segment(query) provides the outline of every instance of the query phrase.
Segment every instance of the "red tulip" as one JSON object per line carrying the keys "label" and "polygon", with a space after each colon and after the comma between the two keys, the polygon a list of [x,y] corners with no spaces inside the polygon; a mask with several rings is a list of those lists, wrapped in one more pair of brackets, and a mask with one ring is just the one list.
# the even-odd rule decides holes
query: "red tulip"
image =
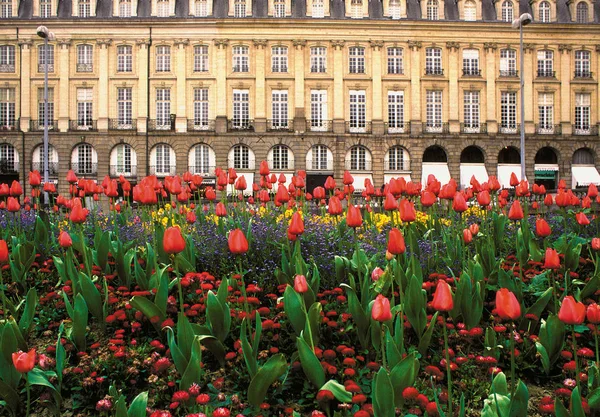
{"label": "red tulip", "polygon": [[474,223],[469,226],[469,229],[471,233],[474,237],[478,235],[479,233],[479,225],[476,223]]}
{"label": "red tulip", "polygon": [[326,190],[331,190],[335,189],[336,185],[336,183],[333,177],[329,176],[328,176],[325,182],[324,186]]}
{"label": "red tulip", "polygon": [[31,349],[30,351],[26,353],[21,351],[12,353],[12,358],[13,364],[16,369],[18,373],[28,373],[34,368],[35,364],[36,354],[35,349]]}
{"label": "red tulip", "polygon": [[239,177],[238,177],[236,182],[235,185],[235,189],[239,191],[243,191],[246,190],[247,186],[247,183],[244,175],[243,175]]}
{"label": "red tulip", "polygon": [[556,269],[560,268],[560,259],[558,254],[557,251],[549,247],[548,246],[545,253],[544,268],[549,269]]}
{"label": "red tulip", "polygon": [[69,233],[65,231],[61,231],[58,238],[59,243],[62,248],[68,248],[72,246],[72,239],[69,234]]}
{"label": "red tulip", "polygon": [[186,215],[186,220],[188,224],[192,224],[196,222],[196,215],[194,211],[188,211]]}
{"label": "red tulip", "polygon": [[10,212],[17,212],[19,211],[21,207],[19,202],[18,199],[17,199],[13,197],[9,197],[7,201],[7,210]]}
{"label": "red tulip", "polygon": [[354,181],[354,179],[350,173],[349,171],[345,171],[343,175],[343,184],[346,185],[352,185]]}
{"label": "red tulip", "polygon": [[519,200],[515,200],[511,206],[510,210],[508,215],[509,219],[514,221],[523,219],[524,215],[523,211],[520,204]]}
{"label": "red tulip", "polygon": [[453,210],[459,213],[461,213],[467,210],[467,204],[465,198],[463,194],[459,192],[457,192],[454,197],[452,206]]}
{"label": "red tulip", "polygon": [[586,226],[590,224],[590,221],[585,214],[586,213],[580,212],[575,215],[577,223],[581,226]]}
{"label": "red tulip", "polygon": [[449,284],[444,280],[438,280],[437,284],[433,299],[431,306],[436,310],[441,311],[449,311],[453,309],[453,298],[451,290]]}
{"label": "red tulip", "polygon": [[593,303],[587,306],[587,319],[590,323],[595,324],[599,324],[600,322],[600,307],[597,303]]}
{"label": "red tulip", "polygon": [[404,253],[406,249],[405,242],[401,231],[396,228],[392,228],[389,233],[389,237],[388,241],[387,250],[390,254],[396,255]]}
{"label": "red tulip", "polygon": [[23,194],[23,190],[21,185],[18,181],[14,180],[11,185],[10,188],[10,195],[16,197],[17,197]]}
{"label": "red tulip", "polygon": [[304,293],[308,291],[308,286],[305,275],[296,274],[294,278],[294,290],[298,293]]}
{"label": "red tulip", "polygon": [[224,217],[227,216],[227,211],[225,206],[223,202],[219,202],[215,207],[215,212],[216,216],[220,217]]}
{"label": "red tulip", "polygon": [[372,306],[371,315],[373,319],[379,322],[383,322],[388,321],[392,319],[392,317],[389,300],[380,293],[376,298]]}
{"label": "red tulip", "polygon": [[325,190],[323,187],[315,187],[313,191],[313,197],[316,199],[320,200],[325,198],[326,197]]}
{"label": "red tulip", "polygon": [[372,271],[371,276],[372,281],[377,281],[385,272],[384,270],[379,267],[377,267]]}
{"label": "red tulip", "polygon": [[599,195],[598,190],[596,185],[592,183],[588,186],[588,190],[587,195],[590,199],[594,199]]}
{"label": "red tulip", "polygon": [[576,302],[573,296],[568,296],[563,299],[558,315],[558,318],[564,323],[574,325],[583,323],[586,316],[586,309],[584,304],[580,302]]}
{"label": "red tulip", "polygon": [[346,215],[346,220],[348,227],[356,228],[362,226],[363,219],[362,218],[361,212],[359,208],[351,204],[348,208],[347,217]]}
{"label": "red tulip", "polygon": [[430,191],[424,190],[421,195],[421,200],[420,198],[421,204],[425,207],[431,207],[436,202],[437,198],[434,193]]}
{"label": "red tulip", "polygon": [[210,201],[214,201],[216,198],[216,194],[215,190],[211,187],[207,187],[207,188],[205,191],[205,197]]}
{"label": "red tulip", "polygon": [[544,205],[548,207],[553,205],[554,203],[553,198],[551,194],[547,194],[545,198],[544,199]]}
{"label": "red tulip", "polygon": [[261,160],[259,172],[261,176],[267,176],[271,173],[270,172],[267,160],[266,162],[264,159],[262,162]]}
{"label": "red tulip", "polygon": [[71,184],[77,183],[78,179],[73,170],[69,170],[66,176],[66,180]]}
{"label": "red tulip", "polygon": [[298,236],[296,235],[300,235],[305,232],[304,231],[304,224],[302,215],[300,212],[296,211],[292,216],[289,228],[289,233]]}
{"label": "red tulip", "polygon": [[228,244],[230,252],[234,254],[244,254],[249,250],[249,245],[245,235],[240,229],[235,229],[230,232],[228,240]]}
{"label": "red tulip", "polygon": [[550,235],[551,233],[551,229],[548,223],[542,218],[537,218],[536,221],[536,232],[537,236],[544,238]]}
{"label": "red tulip", "polygon": [[477,194],[477,199],[478,203],[481,207],[485,207],[489,205],[490,205],[491,201],[490,195],[488,190],[483,190]]}
{"label": "red tulip", "polygon": [[0,240],[0,263],[6,263],[9,259],[9,251],[7,243],[5,240]]}
{"label": "red tulip", "polygon": [[79,198],[75,198],[73,202],[73,206],[71,210],[70,217],[71,222],[76,223],[82,223],[86,221],[87,216],[89,213],[88,209],[82,207],[81,201]]}
{"label": "red tulip", "polygon": [[337,216],[342,214],[342,207],[341,202],[338,197],[334,196],[333,196],[329,199],[328,210],[328,214]]}
{"label": "red tulip", "polygon": [[463,231],[463,240],[466,244],[470,244],[472,241],[473,237],[472,233],[469,228],[465,228]]}
{"label": "red tulip", "polygon": [[595,251],[596,251],[600,250],[600,238],[596,237],[594,238],[592,238],[591,245],[592,249]]}
{"label": "red tulip", "polygon": [[387,193],[384,202],[384,210],[389,211],[395,210],[398,209],[398,203],[394,196],[390,193]]}
{"label": "red tulip", "polygon": [[165,230],[163,237],[163,247],[164,251],[168,254],[176,254],[181,252],[185,249],[186,245],[185,240],[182,235],[179,227],[170,227]]}
{"label": "red tulip", "polygon": [[515,173],[513,172],[512,171],[510,178],[510,186],[512,187],[516,187],[519,183],[519,181]]}
{"label": "red tulip", "polygon": [[413,203],[403,198],[400,202],[399,207],[400,217],[403,222],[411,222],[415,221],[416,217],[416,212]]}
{"label": "red tulip", "polygon": [[35,187],[37,187],[41,185],[41,175],[39,171],[38,170],[34,170],[29,173],[29,182],[30,186]]}
{"label": "red tulip", "polygon": [[505,320],[514,320],[518,319],[521,315],[521,307],[515,295],[505,287],[496,292],[496,310],[499,317]]}

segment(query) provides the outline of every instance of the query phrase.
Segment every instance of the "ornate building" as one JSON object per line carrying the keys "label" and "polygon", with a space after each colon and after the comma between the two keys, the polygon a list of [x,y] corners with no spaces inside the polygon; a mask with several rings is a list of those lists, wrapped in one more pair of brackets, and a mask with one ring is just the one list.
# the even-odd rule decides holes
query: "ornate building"
{"label": "ornate building", "polygon": [[[600,4],[585,0],[497,0],[211,0],[1,0],[0,5],[0,182],[25,177],[30,169],[42,169],[43,91],[45,69],[49,71],[50,173],[64,192],[64,174],[71,168],[81,177],[125,176],[133,181],[147,174],[162,176],[189,171],[204,175],[208,184],[215,166],[233,167],[251,182],[264,158],[276,174],[306,169],[309,188],[322,183],[329,174],[339,178],[345,169],[352,171],[359,189],[367,177],[378,187],[390,178],[403,176],[419,182],[434,172],[444,182],[451,176],[467,184],[473,174],[482,181],[494,174],[506,185],[511,171],[519,173],[520,93],[519,33],[509,23],[522,12],[532,13],[535,22],[525,27],[524,82],[527,177],[553,188],[561,178],[574,187],[599,182],[600,62]],[[56,36],[45,51],[36,26],[45,24]]]}

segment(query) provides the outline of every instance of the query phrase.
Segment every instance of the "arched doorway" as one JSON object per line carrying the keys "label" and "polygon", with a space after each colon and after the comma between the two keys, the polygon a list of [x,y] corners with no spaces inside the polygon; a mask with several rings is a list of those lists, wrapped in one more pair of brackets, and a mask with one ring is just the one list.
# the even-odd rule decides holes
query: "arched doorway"
{"label": "arched doorway", "polygon": [[429,175],[434,175],[440,183],[445,184],[449,182],[451,178],[448,166],[447,154],[443,148],[437,145],[434,145],[427,148],[424,152],[422,160],[422,173],[421,180],[423,185],[426,185]]}
{"label": "arched doorway", "polygon": [[589,186],[591,184],[600,185],[600,175],[595,166],[595,158],[593,152],[588,148],[580,148],[574,152],[572,160],[572,188],[585,187]]}
{"label": "arched doorway", "polygon": [[549,147],[543,147],[535,154],[535,163],[534,167],[535,173],[534,182],[539,185],[544,185],[547,190],[553,190],[557,188],[559,166],[558,163],[558,157],[555,151]]}
{"label": "arched doorway", "polygon": [[481,149],[476,146],[468,146],[462,151],[460,159],[460,184],[462,188],[469,188],[473,176],[480,183],[488,181],[488,174],[485,165],[485,158]]}
{"label": "arched doorway", "polygon": [[502,149],[498,154],[497,178],[502,188],[510,188],[510,176],[514,173],[520,181],[521,180],[520,153],[518,149],[512,146],[509,146]]}
{"label": "arched doorway", "polygon": [[306,173],[307,171],[306,186],[307,192],[312,193],[317,186],[323,187],[328,176],[333,176],[334,170],[333,165],[334,167],[333,153],[326,145],[320,144],[316,144],[309,149],[306,155]]}

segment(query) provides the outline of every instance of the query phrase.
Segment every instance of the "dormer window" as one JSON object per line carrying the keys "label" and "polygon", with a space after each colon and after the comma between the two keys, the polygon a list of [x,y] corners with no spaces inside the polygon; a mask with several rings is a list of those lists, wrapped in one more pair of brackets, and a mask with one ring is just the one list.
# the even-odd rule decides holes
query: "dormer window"
{"label": "dormer window", "polygon": [[12,0],[1,0],[0,3],[0,17],[3,18],[11,18],[12,16]]}
{"label": "dormer window", "polygon": [[391,18],[397,20],[401,18],[401,5],[399,0],[391,0],[389,4],[389,13],[391,17]]}
{"label": "dormer window", "polygon": [[439,5],[438,0],[427,0],[427,20],[439,20]]}
{"label": "dormer window", "polygon": [[539,21],[543,23],[549,23],[551,20],[551,7],[549,2],[544,0],[545,1],[540,2],[538,9],[539,17]]}
{"label": "dormer window", "polygon": [[576,10],[576,22],[581,24],[588,23],[589,19],[588,14],[588,4],[583,1],[579,1],[581,2],[577,3]]}
{"label": "dormer window", "polygon": [[79,0],[78,3],[78,16],[84,18],[90,17],[91,13],[91,7],[90,0]]}
{"label": "dormer window", "polygon": [[513,4],[512,1],[506,0],[502,1],[501,11],[501,15],[502,19],[501,20],[505,22],[512,22],[514,18],[513,8]]}
{"label": "dormer window", "polygon": [[351,18],[358,19],[362,18],[363,16],[363,7],[362,0],[351,0]]}
{"label": "dormer window", "polygon": [[208,15],[208,4],[207,0],[199,0],[195,1],[195,16],[198,17],[207,17]]}
{"label": "dormer window", "polygon": [[157,3],[157,16],[160,17],[168,17],[170,13],[170,2],[167,0],[158,0]]}
{"label": "dormer window", "polygon": [[41,18],[47,18],[52,16],[52,1],[50,0],[40,0],[39,4],[40,8],[39,13]]}
{"label": "dormer window", "polygon": [[123,0],[119,1],[119,17],[131,17],[131,2],[128,0]]}
{"label": "dormer window", "polygon": [[477,19],[477,8],[476,4],[474,0],[466,0],[464,4],[464,20],[467,21],[476,21]]}
{"label": "dormer window", "polygon": [[235,0],[234,5],[234,17],[240,18],[246,16],[246,4],[245,0]]}
{"label": "dormer window", "polygon": [[287,15],[286,14],[285,0],[275,0],[274,3],[274,14],[273,12],[274,17],[279,18],[283,18]]}
{"label": "dormer window", "polygon": [[324,0],[313,0],[312,5],[312,17],[315,18],[324,18],[325,13]]}

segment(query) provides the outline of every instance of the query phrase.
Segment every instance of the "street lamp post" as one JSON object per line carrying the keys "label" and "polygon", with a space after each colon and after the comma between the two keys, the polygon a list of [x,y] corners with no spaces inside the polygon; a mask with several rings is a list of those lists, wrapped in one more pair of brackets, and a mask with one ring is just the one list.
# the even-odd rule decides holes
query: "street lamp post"
{"label": "street lamp post", "polygon": [[[43,180],[45,185],[49,180],[49,149],[48,126],[48,47],[48,41],[54,39],[54,34],[48,30],[47,26],[39,26],[37,29],[37,35],[44,39],[44,118],[43,122],[44,126],[43,141]],[[44,192],[44,204],[47,208],[49,204],[48,192]]]}
{"label": "street lamp post", "polygon": [[533,18],[530,13],[524,13],[512,22],[513,29],[519,29],[520,35],[520,109],[521,117],[520,140],[520,151],[521,173],[521,180],[524,180],[526,176],[525,161],[525,127],[524,104],[524,74],[523,27],[532,22]]}

